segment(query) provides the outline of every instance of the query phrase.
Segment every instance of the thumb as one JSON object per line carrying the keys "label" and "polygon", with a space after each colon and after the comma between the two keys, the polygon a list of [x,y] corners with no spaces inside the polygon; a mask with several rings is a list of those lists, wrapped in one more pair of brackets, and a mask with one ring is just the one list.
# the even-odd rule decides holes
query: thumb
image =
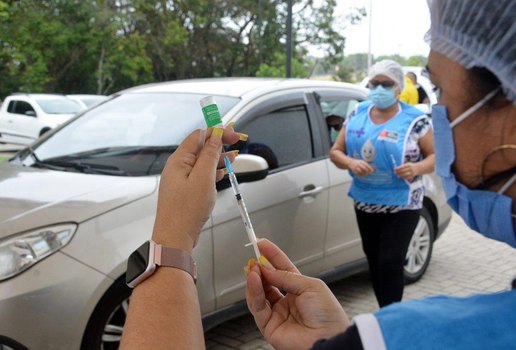
{"label": "thumb", "polygon": [[292,272],[279,270],[273,270],[272,265],[270,268],[262,266],[261,270],[264,278],[270,285],[275,287],[288,293],[296,295],[300,295],[306,291],[313,290],[316,286],[318,280],[304,275]]}

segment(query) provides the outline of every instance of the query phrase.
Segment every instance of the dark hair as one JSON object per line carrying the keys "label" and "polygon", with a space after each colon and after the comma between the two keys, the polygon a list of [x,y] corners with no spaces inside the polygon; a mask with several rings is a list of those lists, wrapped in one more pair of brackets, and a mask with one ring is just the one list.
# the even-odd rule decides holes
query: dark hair
{"label": "dark hair", "polygon": [[[483,67],[473,67],[467,70],[469,77],[472,81],[470,85],[469,91],[473,99],[479,100],[492,91],[501,85],[500,80],[489,70]],[[495,102],[500,99],[495,98],[488,103],[488,104],[492,105],[499,104]],[[503,91],[498,95],[503,96]],[[504,99],[507,100],[505,97],[504,95]]]}
{"label": "dark hair", "polygon": [[407,72],[406,75],[409,76],[413,77],[413,80],[417,82],[417,75],[413,72]]}

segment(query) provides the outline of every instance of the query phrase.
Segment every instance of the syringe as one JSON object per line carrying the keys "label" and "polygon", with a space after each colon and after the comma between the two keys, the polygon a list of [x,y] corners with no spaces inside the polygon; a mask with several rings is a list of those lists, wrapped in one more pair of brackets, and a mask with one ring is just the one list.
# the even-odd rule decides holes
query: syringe
{"label": "syringe", "polygon": [[[257,260],[261,255],[258,247],[255,233],[244,201],[239,189],[238,182],[230,161],[226,155],[224,158],[225,165],[233,192],[237,201],[238,208],[246,230],[250,243],[253,247]],[[208,127],[222,127],[222,122],[217,104],[212,96],[202,98],[200,102],[203,112],[204,117]],[[225,152],[224,146],[223,151]]]}

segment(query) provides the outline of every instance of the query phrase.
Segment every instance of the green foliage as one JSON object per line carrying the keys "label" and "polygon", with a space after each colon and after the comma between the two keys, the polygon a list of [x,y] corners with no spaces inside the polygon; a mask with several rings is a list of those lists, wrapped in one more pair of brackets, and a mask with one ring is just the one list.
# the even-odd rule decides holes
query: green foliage
{"label": "green foliage", "polygon": [[[332,75],[333,79],[336,80],[356,83],[362,81],[367,76],[368,66],[368,57],[367,53],[358,53],[345,56],[340,60],[336,66],[328,65],[324,66],[324,64],[320,65],[323,69],[316,73],[320,75]],[[404,66],[415,66],[424,67],[427,62],[426,57],[420,55],[412,56],[408,58],[398,55],[382,55],[384,56],[373,57],[372,64],[385,59],[392,59]]]}
{"label": "green foliage", "polygon": [[[16,91],[74,93],[96,93],[107,94],[135,85],[149,82],[202,77],[235,76],[285,76],[286,1],[243,0],[0,0],[0,99]],[[292,70],[295,77],[307,77],[311,63],[307,53],[307,46],[316,47],[327,54],[327,62],[331,65],[341,60],[346,39],[341,35],[344,25],[358,22],[366,14],[361,10],[352,11],[346,19],[336,23],[334,16],[336,0],[295,0],[294,4],[293,23],[293,51]]]}
{"label": "green foliage", "polygon": [[417,56],[411,56],[406,60],[405,65],[410,66],[416,66],[423,67],[427,65],[427,57],[419,55],[415,55]]}
{"label": "green foliage", "polygon": [[[261,64],[256,74],[257,77],[286,77],[286,54],[282,53],[276,53],[274,61],[269,64],[265,63]],[[291,69],[293,78],[308,78],[308,69],[304,63],[297,59],[293,59]]]}
{"label": "green foliage", "polygon": [[373,61],[376,62],[386,59],[390,59],[395,61],[399,63],[403,66],[425,66],[427,62],[427,58],[424,56],[418,55],[410,56],[409,58],[403,57],[399,55],[395,54],[397,55],[387,55],[379,56]]}

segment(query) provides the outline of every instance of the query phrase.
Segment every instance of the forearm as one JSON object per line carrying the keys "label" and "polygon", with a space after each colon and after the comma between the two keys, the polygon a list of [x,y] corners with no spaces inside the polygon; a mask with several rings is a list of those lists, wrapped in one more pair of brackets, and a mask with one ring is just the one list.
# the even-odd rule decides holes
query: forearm
{"label": "forearm", "polygon": [[204,349],[205,347],[197,290],[192,277],[185,271],[179,269],[167,267],[159,267],[154,274],[135,288],[132,295],[128,314],[124,329],[120,349],[163,349],[178,348],[177,344],[182,344],[180,348],[185,349]]}
{"label": "forearm", "polygon": [[330,151],[330,159],[338,168],[343,169],[350,169],[350,166],[354,159],[348,156],[341,150],[335,150],[335,149]]}
{"label": "forearm", "polygon": [[415,164],[417,168],[417,174],[420,175],[431,173],[434,171],[435,165],[435,154],[432,154],[423,159],[423,160],[416,163]]}

